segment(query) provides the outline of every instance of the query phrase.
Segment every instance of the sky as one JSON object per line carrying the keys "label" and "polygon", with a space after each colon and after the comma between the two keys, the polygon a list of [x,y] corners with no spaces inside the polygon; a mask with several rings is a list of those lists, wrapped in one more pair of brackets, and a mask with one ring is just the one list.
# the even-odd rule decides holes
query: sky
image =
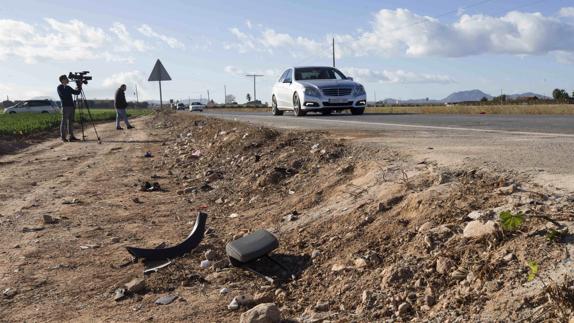
{"label": "sky", "polygon": [[206,98],[208,94],[217,102],[224,101],[224,89],[243,103],[248,92],[253,96],[253,80],[244,76],[251,73],[264,74],[257,81],[257,98],[269,102],[273,84],[285,69],[291,66],[332,65],[331,40],[336,39],[336,67],[364,85],[370,100],[387,98],[406,99],[423,98],[440,99],[455,91],[479,89],[493,95],[532,92],[549,95],[555,87],[574,92],[574,0],[442,0],[336,1],[330,0],[270,1],[203,1],[107,0],[45,1],[20,0],[3,3],[0,8],[0,99],[27,99],[40,96],[56,97],[57,76],[71,72],[89,70],[94,78],[85,89],[87,98],[111,98],[119,84],[128,84],[128,100],[135,100],[134,90],[137,85],[140,100],[160,99],[157,82],[146,82],[155,62],[159,57],[173,80],[162,84],[164,99]]}

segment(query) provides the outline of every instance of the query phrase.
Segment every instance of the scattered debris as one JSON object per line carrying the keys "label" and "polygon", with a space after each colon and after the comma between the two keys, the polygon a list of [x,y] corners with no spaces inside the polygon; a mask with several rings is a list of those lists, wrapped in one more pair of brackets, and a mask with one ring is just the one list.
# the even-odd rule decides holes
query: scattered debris
{"label": "scattered debris", "polygon": [[205,269],[210,267],[212,263],[211,262],[210,260],[202,260],[200,264],[200,268],[201,268]]}
{"label": "scattered debris", "polygon": [[44,227],[42,226],[38,226],[36,227],[24,227],[22,228],[22,232],[26,233],[27,232],[35,232],[39,231],[44,230]]}
{"label": "scattered debris", "polygon": [[123,300],[126,296],[126,290],[123,288],[119,288],[115,290],[114,295],[114,301],[118,301]]}
{"label": "scattered debris", "polygon": [[70,200],[66,200],[62,201],[62,204],[67,205],[79,204],[81,202],[78,199],[74,198]]}
{"label": "scattered debris", "polygon": [[153,157],[152,153],[150,151],[146,151],[144,154],[145,159],[146,158],[150,158]]}
{"label": "scattered debris", "polygon": [[55,224],[59,222],[59,219],[53,217],[47,214],[43,214],[43,220],[44,224]]}
{"label": "scattered debris", "polygon": [[465,227],[463,231],[463,236],[466,238],[480,238],[484,236],[489,235],[495,234],[498,230],[498,226],[495,222],[490,220],[485,223],[480,221],[476,220],[468,223]]}
{"label": "scattered debris", "polygon": [[160,184],[157,182],[151,183],[146,181],[140,185],[140,191],[147,192],[161,191],[162,190]]}
{"label": "scattered debris", "polygon": [[233,298],[233,299],[229,304],[228,306],[227,306],[229,310],[235,310],[239,309],[240,306],[237,300],[235,299],[237,298]]}
{"label": "scattered debris", "polygon": [[221,288],[219,292],[220,295],[224,295],[228,293],[229,293],[229,289],[224,287],[225,288]]}
{"label": "scattered debris", "polygon": [[129,293],[134,294],[138,293],[143,292],[146,288],[145,280],[140,278],[135,278],[125,284],[125,290]]}
{"label": "scattered debris", "polygon": [[4,298],[10,299],[14,297],[17,293],[17,291],[15,289],[11,288],[7,288],[3,290],[2,294]]}

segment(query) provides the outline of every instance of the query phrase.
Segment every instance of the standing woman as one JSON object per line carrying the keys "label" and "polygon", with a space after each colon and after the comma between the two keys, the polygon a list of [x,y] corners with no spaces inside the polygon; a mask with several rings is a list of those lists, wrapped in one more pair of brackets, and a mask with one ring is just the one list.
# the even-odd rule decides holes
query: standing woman
{"label": "standing woman", "polygon": [[114,104],[116,111],[116,130],[124,130],[120,125],[120,120],[123,120],[127,128],[130,129],[135,128],[129,123],[128,119],[126,109],[128,105],[125,96],[125,92],[127,88],[125,84],[122,84],[118,89],[115,94],[115,99]]}

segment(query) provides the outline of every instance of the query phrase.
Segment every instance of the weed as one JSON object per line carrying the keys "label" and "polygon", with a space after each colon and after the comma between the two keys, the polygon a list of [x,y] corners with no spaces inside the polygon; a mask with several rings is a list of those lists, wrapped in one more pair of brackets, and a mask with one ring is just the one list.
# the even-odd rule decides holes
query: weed
{"label": "weed", "polygon": [[530,282],[533,281],[536,277],[539,271],[539,264],[534,261],[529,261],[528,263],[529,271],[527,279],[529,283]]}
{"label": "weed", "polygon": [[523,224],[524,220],[524,215],[521,211],[515,214],[509,211],[502,211],[499,216],[501,223],[503,229],[507,231],[514,231],[516,230]]}

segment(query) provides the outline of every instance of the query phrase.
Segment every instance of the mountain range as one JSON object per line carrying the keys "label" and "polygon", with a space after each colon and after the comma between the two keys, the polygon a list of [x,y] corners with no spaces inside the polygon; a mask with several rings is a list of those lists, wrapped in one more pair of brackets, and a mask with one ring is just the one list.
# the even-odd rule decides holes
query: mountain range
{"label": "mountain range", "polygon": [[[432,104],[455,103],[460,102],[479,101],[483,98],[488,98],[486,99],[491,100],[495,97],[475,88],[474,90],[463,91],[455,92],[442,99],[436,100],[426,98],[420,99],[399,100],[391,98],[384,99],[383,102],[389,104]],[[527,92],[523,93],[507,95],[507,99],[514,100],[525,97],[532,97],[536,96],[540,99],[550,99],[549,97],[531,92]]]}

